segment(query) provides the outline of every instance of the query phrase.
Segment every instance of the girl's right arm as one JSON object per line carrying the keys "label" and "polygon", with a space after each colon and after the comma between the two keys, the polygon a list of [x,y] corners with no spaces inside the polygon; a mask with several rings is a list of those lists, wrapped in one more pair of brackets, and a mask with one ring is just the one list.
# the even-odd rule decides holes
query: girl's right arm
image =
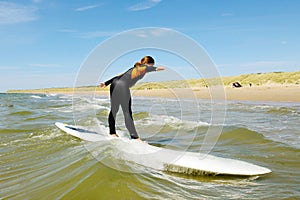
{"label": "girl's right arm", "polygon": [[105,87],[109,85],[116,79],[120,77],[120,75],[119,75],[117,76],[116,76],[105,82],[100,83],[100,87],[104,88]]}

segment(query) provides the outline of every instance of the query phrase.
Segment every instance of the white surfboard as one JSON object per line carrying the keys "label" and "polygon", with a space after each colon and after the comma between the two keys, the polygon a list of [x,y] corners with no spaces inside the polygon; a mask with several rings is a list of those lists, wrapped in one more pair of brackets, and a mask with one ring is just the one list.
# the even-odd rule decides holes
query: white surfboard
{"label": "white surfboard", "polygon": [[161,148],[127,138],[118,138],[112,137],[107,134],[99,134],[96,132],[88,130],[75,126],[65,124],[56,121],[55,125],[62,130],[67,133],[82,140],[94,142],[101,141],[108,141],[113,140],[117,141],[116,148],[123,152],[117,155],[122,155],[122,159],[132,161],[145,166],[161,170],[172,172],[199,175],[225,175],[248,176],[264,175],[272,172],[270,169],[256,165],[243,161],[232,159],[218,157],[210,155],[203,155],[199,153],[189,152],[181,152],[173,150]]}

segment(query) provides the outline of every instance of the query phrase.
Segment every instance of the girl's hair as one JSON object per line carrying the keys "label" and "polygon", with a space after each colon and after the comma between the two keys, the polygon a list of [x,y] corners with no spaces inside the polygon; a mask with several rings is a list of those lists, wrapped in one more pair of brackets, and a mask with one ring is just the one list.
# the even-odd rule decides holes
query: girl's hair
{"label": "girl's hair", "polygon": [[140,64],[155,64],[155,63],[154,59],[150,56],[146,56],[142,58],[140,62]]}
{"label": "girl's hair", "polygon": [[146,56],[142,58],[140,62],[136,62],[134,66],[135,68],[139,69],[140,66],[146,64],[154,64],[155,63],[154,59],[150,56]]}
{"label": "girl's hair", "polygon": [[138,68],[142,65],[141,64],[140,62],[136,62],[134,66],[134,67]]}

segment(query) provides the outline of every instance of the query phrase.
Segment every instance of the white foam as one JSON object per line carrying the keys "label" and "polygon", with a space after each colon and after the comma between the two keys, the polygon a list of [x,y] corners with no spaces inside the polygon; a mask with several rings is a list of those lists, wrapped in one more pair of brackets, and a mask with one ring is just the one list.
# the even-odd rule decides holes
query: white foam
{"label": "white foam", "polygon": [[31,98],[39,99],[43,98],[41,97],[36,95],[32,95]]}
{"label": "white foam", "polygon": [[144,119],[143,120],[143,124],[148,126],[155,125],[161,126],[166,124],[174,128],[178,127],[178,126],[189,129],[192,129],[199,126],[209,126],[210,124],[206,122],[198,121],[193,121],[183,120],[173,116],[161,115],[150,115],[150,116]]}

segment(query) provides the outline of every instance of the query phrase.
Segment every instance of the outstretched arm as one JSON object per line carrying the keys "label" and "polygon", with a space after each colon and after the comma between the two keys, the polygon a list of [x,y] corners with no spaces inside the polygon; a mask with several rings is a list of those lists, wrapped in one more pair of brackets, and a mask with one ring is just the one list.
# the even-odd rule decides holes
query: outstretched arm
{"label": "outstretched arm", "polygon": [[159,66],[161,67],[147,66],[146,71],[147,72],[160,71],[165,70],[165,67]]}
{"label": "outstretched arm", "polygon": [[105,83],[103,82],[101,82],[99,86],[102,88],[106,87]]}
{"label": "outstretched arm", "polygon": [[156,71],[160,71],[165,70],[165,67],[161,66],[159,67],[158,68],[157,66]]}
{"label": "outstretched arm", "polygon": [[114,79],[119,78],[119,76],[116,76],[111,79],[105,82],[101,82],[99,86],[103,88],[107,86],[112,83]]}

